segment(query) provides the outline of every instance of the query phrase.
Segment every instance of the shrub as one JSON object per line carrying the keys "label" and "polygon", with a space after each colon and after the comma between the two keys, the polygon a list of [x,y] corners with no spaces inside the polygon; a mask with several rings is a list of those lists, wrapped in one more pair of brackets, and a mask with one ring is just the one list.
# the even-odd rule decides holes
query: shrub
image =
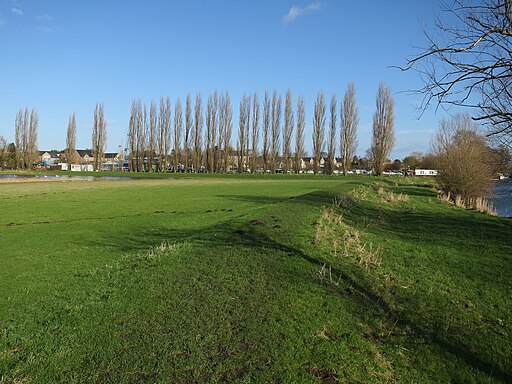
{"label": "shrub", "polygon": [[478,127],[467,114],[462,115],[458,114],[449,120],[443,118],[440,123],[440,129],[435,138],[432,145],[436,166],[439,172],[438,182],[445,193],[449,193],[453,196],[459,196],[462,201],[486,196],[491,190],[492,168],[489,163],[490,151],[485,140],[478,132]]}

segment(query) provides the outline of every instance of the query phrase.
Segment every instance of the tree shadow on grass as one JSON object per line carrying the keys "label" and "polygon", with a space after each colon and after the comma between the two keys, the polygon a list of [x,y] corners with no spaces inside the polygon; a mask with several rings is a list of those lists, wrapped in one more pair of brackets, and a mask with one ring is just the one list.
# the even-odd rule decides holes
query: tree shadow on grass
{"label": "tree shadow on grass", "polygon": [[217,197],[238,201],[249,202],[255,204],[276,204],[288,202],[296,202],[300,204],[306,204],[310,206],[319,206],[332,204],[333,194],[326,191],[315,191],[299,196],[283,197],[279,197],[247,195],[218,195]]}
{"label": "tree shadow on grass", "polygon": [[433,188],[429,186],[413,185],[409,186],[400,186],[393,189],[395,193],[403,193],[412,196],[426,197],[437,198],[437,191]]}
{"label": "tree shadow on grass", "polygon": [[[256,214],[225,220],[199,228],[181,228],[157,227],[144,229],[135,234],[112,236],[101,240],[101,244],[117,247],[125,252],[149,248],[162,242],[188,242],[198,246],[204,252],[217,247],[239,247],[248,249],[242,253],[258,257],[262,249],[283,254],[306,261],[317,272],[325,263],[321,256],[316,257],[281,239],[277,229],[272,230],[267,218],[260,218]],[[454,247],[467,246],[478,247],[487,230],[499,241],[508,241],[511,225],[484,216],[470,215],[461,219],[461,215],[455,214],[448,211],[442,213],[410,212],[405,209],[382,209],[372,205],[355,203],[343,216],[360,226],[365,225],[369,233],[383,231],[421,246],[446,237],[447,228],[451,230],[448,246]],[[372,288],[372,281],[366,279],[363,273],[355,273],[331,267],[331,273],[340,278],[344,285],[357,293],[346,297],[357,305],[363,312],[371,308],[385,318],[390,327],[400,327],[412,345],[416,339],[426,339],[439,348],[464,361],[471,367],[499,380],[512,383],[512,374],[509,367],[503,368],[499,366],[479,350],[463,344],[446,329],[441,329],[439,325],[443,323],[445,313],[432,314],[433,324],[410,315],[419,304],[420,297],[411,295],[397,305]],[[284,204],[291,209],[300,209],[300,205],[319,207],[329,205],[335,195],[332,191],[316,191],[290,199],[281,199],[247,195],[225,197],[264,204]],[[490,278],[484,270],[510,268],[510,257],[501,260],[494,258],[485,260],[490,264],[484,267],[481,274],[471,271],[471,278],[483,281]],[[455,331],[478,332],[478,328],[469,326],[468,329]],[[309,274],[299,278],[311,280],[313,277]],[[436,298],[431,298],[431,305],[435,303]],[[379,228],[372,228],[368,221]],[[404,302],[408,307],[403,308]]]}
{"label": "tree shadow on grass", "polygon": [[[289,202],[293,202],[304,205],[319,207],[332,204],[334,197],[343,192],[348,192],[354,188],[363,185],[362,180],[349,180],[347,181],[340,179],[340,184],[324,190],[321,189],[312,191],[298,196],[286,197],[277,197],[247,194],[241,195],[218,195],[216,196],[230,200],[241,201],[259,204],[275,204]],[[370,183],[371,179],[366,179],[364,185],[365,184]]]}
{"label": "tree shadow on grass", "polygon": [[[495,364],[476,353],[471,352],[469,346],[462,345],[456,340],[451,340],[450,333],[440,329],[436,326],[430,327],[426,324],[417,324],[406,315],[369,287],[368,283],[360,280],[361,276],[354,276],[340,269],[331,268],[331,273],[342,280],[343,286],[339,292],[348,300],[354,302],[361,311],[378,313],[380,318],[384,318],[391,328],[402,329],[412,345],[415,340],[422,339],[427,340],[441,349],[464,361],[471,367],[497,379],[507,382],[512,382],[512,374],[503,370]],[[148,242],[161,240],[163,235],[168,241],[188,241],[194,244],[202,244],[201,249],[210,249],[216,247],[231,247],[238,246],[248,249],[244,254],[256,257],[260,254],[257,250],[264,249],[273,253],[281,253],[290,257],[303,259],[311,265],[313,270],[320,270],[325,261],[307,254],[298,248],[279,242],[259,229],[264,226],[258,222],[240,223],[228,221],[217,225],[204,228],[199,232],[193,230],[181,229],[167,230],[160,232],[151,231],[142,233]],[[288,273],[286,278],[293,278],[293,283],[305,279],[312,280],[311,273],[301,277]],[[349,295],[345,295],[349,286],[352,293]],[[439,319],[434,323],[441,324],[444,319]],[[410,306],[414,307],[415,303],[409,302]]]}
{"label": "tree shadow on grass", "polygon": [[[411,212],[407,207],[399,208],[390,205],[385,209],[374,204],[366,204],[354,202],[349,209],[342,212],[343,217],[357,227],[370,233],[379,236],[386,232],[390,239],[396,239],[413,247],[429,247],[436,246],[447,251],[467,249],[472,252],[464,256],[472,258],[475,263],[475,268],[459,269],[457,273],[467,274],[467,278],[485,283],[489,283],[491,275],[505,271],[509,277],[512,272],[512,261],[510,237],[512,230],[512,222],[473,212],[467,212],[456,209],[446,209],[441,212],[427,211]],[[481,254],[477,260],[473,256],[477,252]]]}

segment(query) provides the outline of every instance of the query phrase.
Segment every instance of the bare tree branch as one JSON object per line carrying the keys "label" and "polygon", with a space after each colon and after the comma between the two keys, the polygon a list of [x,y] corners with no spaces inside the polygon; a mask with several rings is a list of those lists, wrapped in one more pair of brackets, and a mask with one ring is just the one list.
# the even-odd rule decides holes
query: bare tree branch
{"label": "bare tree branch", "polygon": [[407,60],[406,65],[399,68],[405,71],[414,69],[421,77],[425,86],[411,92],[424,96],[420,108],[423,112],[433,103],[440,107],[461,106],[473,111],[473,118],[479,121],[487,127],[487,134],[510,148],[512,144],[512,57],[512,0],[454,0],[452,5],[443,7],[442,15],[446,16],[445,21],[437,18],[435,34],[424,32],[429,45],[417,55]]}

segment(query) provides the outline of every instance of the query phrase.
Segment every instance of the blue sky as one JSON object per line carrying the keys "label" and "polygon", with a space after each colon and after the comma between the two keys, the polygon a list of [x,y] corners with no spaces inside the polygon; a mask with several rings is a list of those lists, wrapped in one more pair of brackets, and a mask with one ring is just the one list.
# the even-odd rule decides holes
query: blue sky
{"label": "blue sky", "polygon": [[328,99],[334,92],[341,101],[349,81],[355,81],[360,115],[358,154],[363,154],[370,144],[376,91],[381,80],[392,88],[395,100],[395,124],[397,143],[391,157],[402,158],[414,150],[428,151],[430,139],[437,128],[440,115],[428,110],[420,119],[417,107],[421,100],[405,91],[422,86],[416,73],[403,73],[389,66],[404,64],[404,58],[415,53],[414,46],[426,45],[420,26],[431,27],[433,17],[439,10],[439,0],[393,0],[257,1],[228,0],[222,1],[93,0],[85,1],[53,0],[0,0],[0,134],[12,141],[14,137],[14,119],[19,107],[38,108],[39,118],[39,149],[64,149],[68,117],[74,110],[77,115],[77,147],[90,147],[93,111],[97,101],[104,102],[108,128],[107,151],[117,151],[118,145],[124,145],[132,99],[140,98],[147,103],[167,95],[174,102],[179,96],[183,102],[188,93],[202,92],[204,100],[214,89],[230,91],[234,107],[234,133],[238,124],[238,104],[244,92],[258,92],[261,99],[265,90],[275,89],[283,95],[289,87],[295,97],[301,92],[306,100],[307,148],[310,152],[312,111],[317,92],[322,90]]}

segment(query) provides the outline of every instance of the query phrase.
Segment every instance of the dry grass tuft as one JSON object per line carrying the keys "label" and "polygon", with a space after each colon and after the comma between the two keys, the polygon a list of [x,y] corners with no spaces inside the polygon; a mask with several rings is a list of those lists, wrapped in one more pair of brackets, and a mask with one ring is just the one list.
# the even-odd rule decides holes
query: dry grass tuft
{"label": "dry grass tuft", "polygon": [[380,186],[377,191],[378,195],[380,195],[384,201],[392,203],[406,202],[410,199],[409,195],[404,194],[400,193],[401,194],[396,194],[391,191],[386,190],[384,187]]}
{"label": "dry grass tuft", "polygon": [[465,199],[460,195],[453,196],[449,193],[440,192],[438,195],[438,199],[446,203],[453,204],[461,208],[474,210],[488,215],[495,216],[497,215],[495,210],[491,202],[484,198],[479,197],[475,198],[469,198]]}
{"label": "dry grass tuft", "polygon": [[335,197],[333,202],[334,206],[339,208],[346,209],[350,208],[353,205],[354,201],[354,197],[352,195],[348,194],[341,194]]}
{"label": "dry grass tuft", "polygon": [[332,250],[332,256],[336,258],[341,256],[349,259],[366,268],[381,265],[381,248],[375,246],[370,242],[364,240],[364,232],[353,228],[343,221],[343,217],[334,207],[324,208],[316,230],[315,239],[317,243],[327,244]]}

